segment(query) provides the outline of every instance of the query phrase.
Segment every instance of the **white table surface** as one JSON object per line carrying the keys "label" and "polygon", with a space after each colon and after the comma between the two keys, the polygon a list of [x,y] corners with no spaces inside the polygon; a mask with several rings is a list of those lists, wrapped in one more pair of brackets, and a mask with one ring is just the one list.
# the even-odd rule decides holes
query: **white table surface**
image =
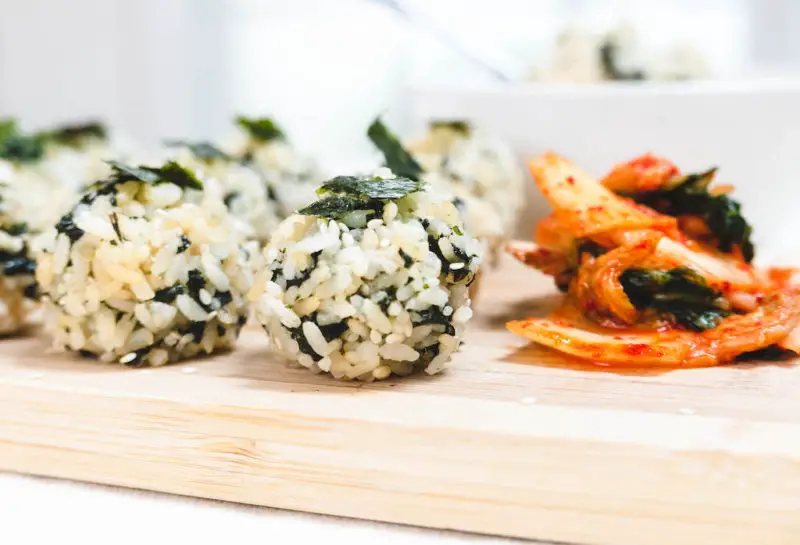
{"label": "white table surface", "polygon": [[110,487],[0,473],[0,543],[11,545],[74,543],[85,545],[121,545],[132,543],[144,545],[221,543],[225,544],[268,543],[279,545],[313,543],[317,540],[352,545],[448,544],[452,543],[512,545],[522,541],[452,532],[446,532],[249,506]]}

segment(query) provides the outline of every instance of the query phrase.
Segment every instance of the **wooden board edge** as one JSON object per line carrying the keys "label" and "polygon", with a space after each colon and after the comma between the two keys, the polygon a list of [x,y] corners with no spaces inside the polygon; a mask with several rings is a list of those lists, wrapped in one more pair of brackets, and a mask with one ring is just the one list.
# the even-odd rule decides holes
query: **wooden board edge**
{"label": "wooden board edge", "polygon": [[[302,406],[302,396],[290,407],[260,408],[183,403],[162,399],[112,398],[96,393],[13,388],[0,386],[0,468],[4,470],[349,517],[510,536],[593,544],[640,545],[645,534],[650,544],[788,543],[800,528],[800,459],[788,443],[774,443],[788,428],[762,423],[685,422],[690,435],[666,428],[661,434],[674,434],[672,445],[644,440],[639,445],[604,434],[582,439],[568,434],[518,433],[522,425],[511,422],[494,430],[484,423],[446,427],[440,415],[428,421],[415,410],[409,420],[366,417],[346,410],[325,416],[318,405]],[[542,406],[531,413],[538,420],[562,410],[572,418],[591,411]],[[674,442],[716,428],[728,435],[681,444]],[[488,404],[471,414],[491,420],[503,416],[502,408]],[[787,450],[756,450],[746,447],[758,436]],[[788,440],[798,442],[796,430]]]}

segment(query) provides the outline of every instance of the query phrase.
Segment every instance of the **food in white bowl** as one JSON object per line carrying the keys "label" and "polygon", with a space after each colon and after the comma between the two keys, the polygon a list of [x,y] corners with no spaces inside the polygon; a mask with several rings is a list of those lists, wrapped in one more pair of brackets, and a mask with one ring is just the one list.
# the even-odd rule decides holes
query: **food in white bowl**
{"label": "food in white bowl", "polygon": [[547,83],[597,83],[607,81],[640,81],[645,80],[662,81],[698,79],[710,76],[710,70],[707,62],[699,51],[689,44],[679,43],[664,51],[648,50],[642,43],[634,26],[623,24],[606,33],[595,33],[575,28],[568,29],[561,33],[556,42],[552,60],[548,67],[531,69],[527,79]]}

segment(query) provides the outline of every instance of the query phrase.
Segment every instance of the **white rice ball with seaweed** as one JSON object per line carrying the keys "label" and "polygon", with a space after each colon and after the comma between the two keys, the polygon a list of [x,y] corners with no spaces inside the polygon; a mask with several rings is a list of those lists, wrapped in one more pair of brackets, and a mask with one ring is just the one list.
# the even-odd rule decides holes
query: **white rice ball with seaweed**
{"label": "white rice ball with seaweed", "polygon": [[486,240],[495,248],[499,247],[499,242],[513,236],[521,208],[524,202],[524,175],[512,151],[504,142],[465,122],[455,121],[451,122],[433,122],[424,137],[410,143],[409,149],[424,171],[422,179],[437,188],[451,192],[461,208],[467,230],[473,235]]}
{"label": "white rice ball with seaweed", "polygon": [[481,259],[481,243],[464,233],[459,213],[450,201],[436,199],[421,183],[401,178],[365,178],[338,177],[323,185],[323,198],[282,222],[265,251],[249,298],[255,302],[256,315],[269,335],[276,352],[316,372],[326,372],[339,379],[375,380],[425,369],[430,375],[441,371],[458,347],[471,313],[468,287],[477,274]]}
{"label": "white rice ball with seaweed", "polygon": [[98,123],[88,123],[76,125],[65,125],[51,129],[32,133],[23,132],[14,120],[0,121],[0,158],[5,160],[6,167],[0,169],[0,181],[24,193],[25,197],[19,201],[23,209],[22,214],[31,231],[40,231],[51,226],[76,203],[81,194],[89,185],[110,175],[111,170],[106,160],[122,153],[122,148],[115,147],[107,136],[105,127]]}
{"label": "white rice ball with seaweed", "polygon": [[245,296],[253,277],[247,265],[250,255],[237,224],[226,210],[218,184],[209,180],[204,189],[197,177],[173,162],[157,168],[117,166],[110,180],[96,184],[58,224],[37,240],[36,275],[45,308],[45,327],[58,349],[67,349],[132,366],[158,365],[233,346],[249,314]]}
{"label": "white rice ball with seaweed", "polygon": [[5,123],[6,131],[3,131],[4,124],[0,122],[0,181],[14,191],[24,194],[24,198],[18,200],[17,205],[21,208],[18,215],[21,220],[26,222],[31,230],[35,231],[43,229],[54,224],[60,216],[72,206],[77,198],[77,187],[63,182],[59,175],[62,169],[59,161],[45,154],[45,146],[39,135],[22,133],[12,121]]}
{"label": "white rice ball with seaweed", "polygon": [[274,191],[274,198],[278,204],[278,210],[282,220],[316,199],[315,191],[323,179],[317,164],[313,159],[296,148],[287,138],[283,131],[269,118],[251,118],[238,117],[237,123],[243,132],[228,148],[231,155],[255,166],[265,177],[269,185]]}
{"label": "white rice ball with seaweed", "polygon": [[223,199],[231,214],[244,221],[251,229],[249,236],[265,245],[276,226],[283,218],[283,213],[277,199],[275,187],[254,165],[242,163],[213,145],[205,142],[192,143],[182,142],[171,142],[168,156],[183,166],[194,171],[197,176],[204,179],[214,179],[222,186],[224,194]]}
{"label": "white rice ball with seaweed", "polygon": [[[0,187],[0,335],[9,335],[18,331],[25,323],[31,312],[36,307],[36,284],[34,276],[35,264],[29,244],[29,234],[28,226],[24,219],[24,210],[20,204],[23,194],[3,183]],[[1,171],[9,165],[0,165]]]}

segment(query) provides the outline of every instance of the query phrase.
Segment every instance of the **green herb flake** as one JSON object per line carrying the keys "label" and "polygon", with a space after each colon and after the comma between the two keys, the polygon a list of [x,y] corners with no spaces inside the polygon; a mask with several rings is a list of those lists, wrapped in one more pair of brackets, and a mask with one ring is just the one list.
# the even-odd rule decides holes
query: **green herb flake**
{"label": "green herb flake", "polygon": [[608,39],[603,42],[599,51],[601,65],[606,79],[620,81],[640,81],[646,79],[646,74],[641,70],[636,70],[626,71],[620,68],[618,61],[619,47],[611,40]]}
{"label": "green herb flake", "polygon": [[28,224],[24,222],[17,222],[19,223],[14,223],[2,229],[8,234],[12,236],[18,236],[24,234],[28,232]]}
{"label": "green herb flake", "polygon": [[121,183],[129,181],[137,181],[149,183],[158,183],[158,176],[154,173],[141,166],[139,167],[135,167],[116,161],[109,160],[107,163],[112,169],[114,182]]}
{"label": "green herb flake", "polygon": [[470,135],[472,131],[471,125],[468,121],[462,120],[434,120],[429,123],[429,128],[433,130],[438,129],[448,129],[458,133],[466,137]]}
{"label": "green herb flake", "polygon": [[5,119],[0,121],[0,158],[8,160],[17,163],[31,163],[39,161],[44,156],[44,137],[40,134],[23,134],[14,119]]}
{"label": "green herb flake", "polygon": [[330,194],[344,194],[375,199],[398,199],[423,189],[425,185],[420,181],[403,178],[391,178],[387,179],[377,178],[360,178],[349,176],[338,176],[324,183],[317,191],[319,195]]}
{"label": "green herb flake", "polygon": [[188,169],[185,168],[173,161],[170,161],[163,166],[158,168],[148,167],[141,167],[157,175],[160,182],[167,182],[172,183],[184,189],[190,189],[203,190],[202,182]]}
{"label": "green herb flake", "polygon": [[262,142],[269,142],[275,140],[281,140],[285,139],[285,134],[276,124],[271,118],[248,118],[240,116],[236,118],[236,123],[247,132],[249,136],[255,140]]}
{"label": "green herb flake", "polygon": [[370,210],[375,208],[375,201],[365,198],[349,195],[333,195],[321,199],[299,210],[298,213],[304,215],[320,217],[338,220],[351,212],[362,210]]}
{"label": "green herb flake", "polygon": [[4,141],[11,136],[19,133],[19,132],[16,120],[12,118],[6,118],[4,119],[0,119],[0,142]]}
{"label": "green herb flake", "polygon": [[183,167],[174,161],[170,161],[161,167],[154,167],[144,166],[134,167],[120,163],[116,161],[107,161],[114,172],[112,181],[116,183],[122,183],[128,181],[136,181],[155,184],[164,183],[172,183],[184,189],[194,189],[203,190],[202,182],[189,170]]}
{"label": "green herb flake", "polygon": [[721,308],[722,301],[721,294],[709,286],[697,272],[685,267],[679,267],[666,271],[638,268],[627,269],[620,277],[620,281],[626,294],[634,306],[639,310],[649,308],[670,316],[678,323],[692,330],[701,331],[717,327],[722,319],[730,314],[726,309]]}
{"label": "green herb flake", "polygon": [[755,249],[751,239],[752,228],[741,214],[741,204],[726,195],[712,195],[708,189],[713,179],[717,169],[713,168],[704,172],[677,177],[663,188],[650,192],[628,195],[636,201],[651,207],[662,213],[674,216],[689,215],[701,217],[717,240],[720,250],[730,253],[735,245],[739,247],[745,262],[751,262],[754,257]]}
{"label": "green herb flake", "polygon": [[47,140],[52,140],[59,144],[75,148],[79,148],[89,139],[96,139],[105,140],[107,137],[107,130],[103,123],[95,121],[90,122],[64,125],[43,133],[43,137]]}
{"label": "green herb flake", "polygon": [[211,162],[218,159],[228,161],[232,160],[231,156],[209,142],[195,142],[180,140],[168,140],[163,143],[169,147],[185,147],[197,158],[207,163]]}
{"label": "green herb flake", "polygon": [[452,227],[453,232],[457,235],[459,236],[463,236],[463,233],[459,226],[456,225]]}
{"label": "green herb flake", "polygon": [[408,151],[404,149],[398,138],[390,132],[380,119],[376,119],[368,128],[367,135],[377,148],[383,153],[385,164],[396,176],[407,178],[413,180],[419,180],[424,170]]}

